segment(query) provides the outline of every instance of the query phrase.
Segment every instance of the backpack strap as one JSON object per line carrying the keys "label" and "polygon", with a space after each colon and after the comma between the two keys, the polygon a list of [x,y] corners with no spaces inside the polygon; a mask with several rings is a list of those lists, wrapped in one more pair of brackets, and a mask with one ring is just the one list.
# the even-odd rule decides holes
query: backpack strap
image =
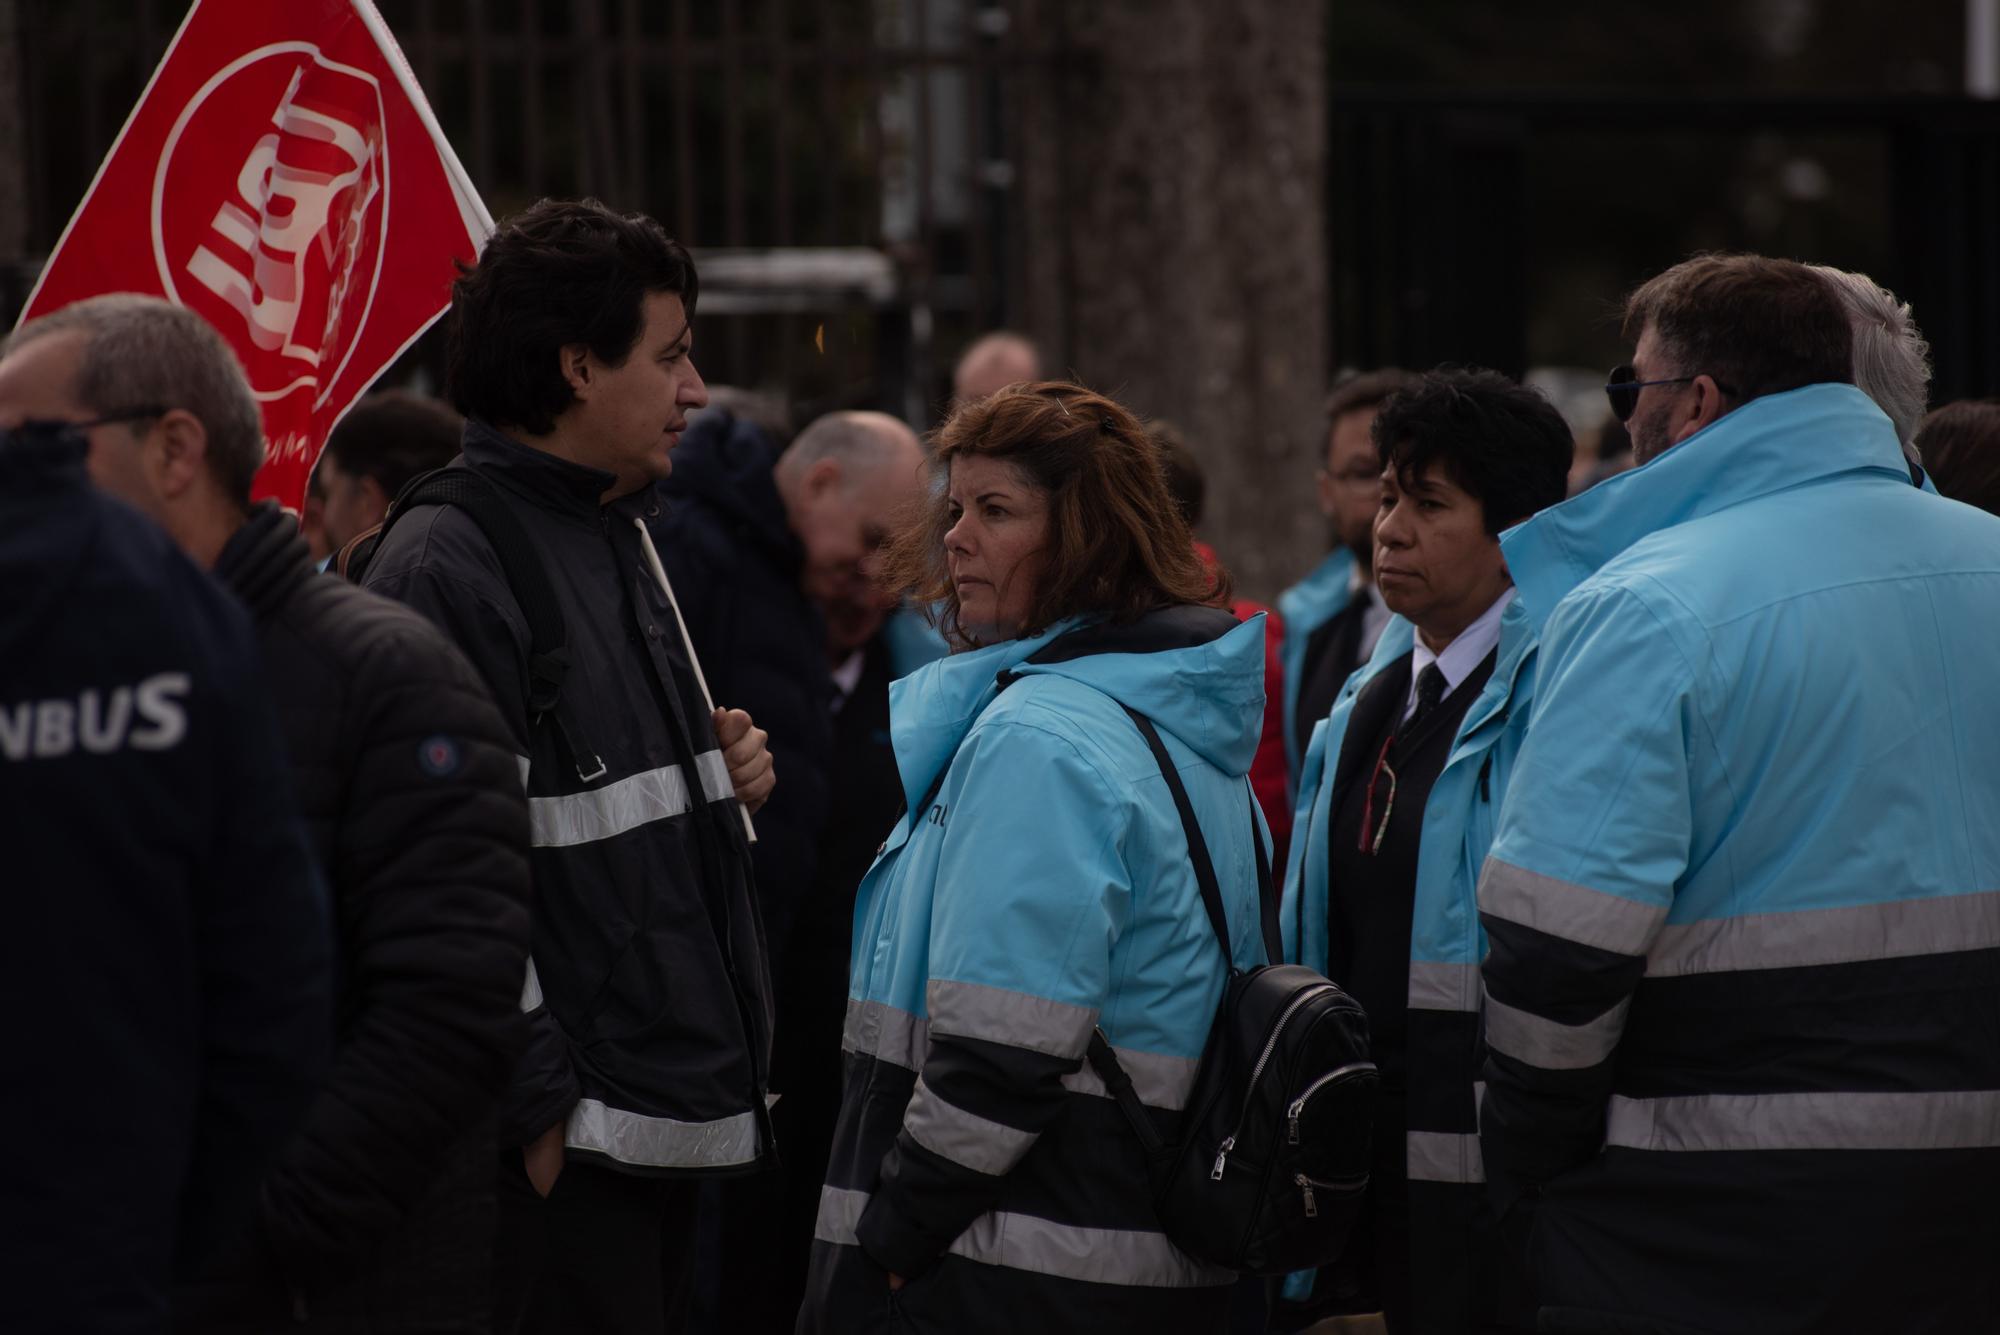
{"label": "backpack strap", "polygon": [[605,765],[559,705],[569,664],[565,618],[539,547],[512,505],[489,479],[472,469],[446,466],[415,476],[399,490],[369,548],[344,554],[348,577],[359,580],[398,520],[419,506],[438,505],[457,507],[473,519],[500,561],[504,578],[529,627],[527,703],[531,719],[550,718],[580,778],[587,783],[605,774]]}
{"label": "backpack strap", "polygon": [[[1222,949],[1226,968],[1233,974],[1236,970],[1224,903],[1206,843],[1190,800],[1177,768],[1151,720],[1121,701],[1121,706],[1132,719],[1145,740],[1169,789],[1183,827],[1196,880],[1211,927]],[[1253,822],[1253,839],[1262,851]],[[1264,868],[1262,880],[1268,882],[1268,868]]]}
{"label": "backpack strap", "polygon": [[[1179,772],[1150,718],[1120,702],[1146,741],[1174,800],[1188,844],[1189,856],[1210,924],[1224,955],[1225,964],[1231,974],[1236,972],[1224,904],[1207,845]],[[1086,1056],[1150,1158],[1159,1155],[1165,1148],[1145,1107],[1100,1028],[1093,1028]],[[1269,961],[1279,960],[1276,907],[1273,901],[1269,857],[1258,824],[1254,798],[1246,794],[1257,863],[1260,912]]]}

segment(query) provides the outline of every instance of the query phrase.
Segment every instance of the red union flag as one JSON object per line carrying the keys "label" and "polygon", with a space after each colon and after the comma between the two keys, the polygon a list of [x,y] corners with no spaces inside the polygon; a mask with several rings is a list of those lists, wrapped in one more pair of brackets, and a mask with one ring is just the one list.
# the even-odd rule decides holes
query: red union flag
{"label": "red union flag", "polygon": [[193,309],[220,330],[239,356],[262,408],[270,453],[255,490],[297,508],[326,433],[366,387],[446,309],[457,260],[473,260],[493,223],[447,142],[397,45],[370,0],[196,0],[48,262],[22,316],[25,320],[98,293],[137,292],[160,295]]}

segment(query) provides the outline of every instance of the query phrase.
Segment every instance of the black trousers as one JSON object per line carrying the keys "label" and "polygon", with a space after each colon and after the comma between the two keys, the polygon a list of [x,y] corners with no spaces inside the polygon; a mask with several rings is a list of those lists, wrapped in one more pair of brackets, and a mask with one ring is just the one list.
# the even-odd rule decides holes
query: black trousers
{"label": "black trousers", "polygon": [[590,1163],[566,1163],[549,1197],[542,1198],[527,1179],[519,1148],[502,1150],[499,1167],[499,1215],[494,1302],[495,1335],[679,1335],[686,1328],[694,1260],[698,1181],[637,1176]]}

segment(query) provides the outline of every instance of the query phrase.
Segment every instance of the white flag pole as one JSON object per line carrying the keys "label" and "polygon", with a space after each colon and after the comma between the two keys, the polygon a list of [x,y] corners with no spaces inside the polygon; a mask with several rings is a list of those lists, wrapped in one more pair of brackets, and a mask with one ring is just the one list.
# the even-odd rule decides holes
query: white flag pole
{"label": "white flag pole", "polygon": [[[672,587],[644,521],[636,517],[632,520],[641,537],[641,544],[651,571],[667,599],[694,672],[703,701],[712,716],[716,708]],[[746,839],[754,845],[757,841],[757,836],[747,807],[739,799],[737,805]],[[700,784],[698,772],[694,779]]]}

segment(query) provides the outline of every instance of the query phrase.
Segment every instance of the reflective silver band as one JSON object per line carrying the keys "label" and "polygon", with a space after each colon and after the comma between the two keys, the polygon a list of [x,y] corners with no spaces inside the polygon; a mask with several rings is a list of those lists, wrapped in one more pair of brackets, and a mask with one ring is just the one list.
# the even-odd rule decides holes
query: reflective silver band
{"label": "reflective silver band", "polygon": [[[1175,1112],[1184,1107],[1192,1091],[1199,1059],[1174,1057],[1113,1046],[1112,1050],[1122,1068],[1133,1084],[1135,1093],[1144,1105]],[[1108,1098],[1111,1094],[1087,1059],[1077,1072],[1062,1077],[1064,1087],[1074,1093]]]}
{"label": "reflective silver band", "polygon": [[734,790],[723,754],[718,749],[699,754],[696,759],[696,769],[701,779],[704,795],[710,802],[734,798]]}
{"label": "reflective silver band", "polygon": [[1411,961],[1407,1003],[1410,1008],[1459,1012],[1477,1012],[1481,1005],[1481,980],[1478,964]]}
{"label": "reflective silver band", "polygon": [[902,1123],[916,1143],[953,1163],[990,1176],[999,1176],[1011,1170],[1035,1143],[1038,1134],[999,1124],[961,1109],[931,1091],[920,1076]]}
{"label": "reflective silver band", "polygon": [[1750,969],[1816,966],[2000,947],[2000,890],[1949,896],[1889,901],[1875,904],[1762,914],[1670,925],[1661,928],[1649,954],[1648,976],[1671,976]]}
{"label": "reflective silver band", "polygon": [[[685,774],[680,765],[670,765],[632,775],[596,789],[556,796],[530,796],[531,843],[536,847],[565,847],[604,840],[658,820],[681,815],[693,809]],[[734,795],[721,752],[711,750],[697,757],[696,765],[707,800],[720,800]],[[526,787],[531,762],[517,755],[522,782]]]}
{"label": "reflective silver band", "polygon": [[929,1048],[929,1021],[880,1002],[850,1000],[847,1005],[842,1044],[843,1050],[868,1056],[911,1070],[920,1070],[927,1057]]}
{"label": "reflective silver band", "polygon": [[570,1115],[564,1137],[567,1148],[600,1153],[619,1162],[644,1167],[704,1168],[750,1164],[759,1158],[759,1134],[755,1113],[747,1112],[709,1122],[686,1122],[614,1109],[595,1099],[581,1099]]}
{"label": "reflective silver band", "polygon": [[[1096,1283],[1135,1287],[1195,1288],[1227,1285],[1235,1282],[1235,1272],[1200,1263],[1177,1249],[1163,1233],[1100,1229],[1061,1224],[1026,1214],[991,1212],[979,1217],[947,1248],[950,1253],[978,1263]],[[837,1245],[857,1246],[856,1228],[870,1198],[864,1191],[824,1187],[815,1229],[816,1240]]]}
{"label": "reflective silver band", "polygon": [[1630,1004],[1629,997],[1582,1026],[1565,1025],[1509,1006],[1490,996],[1486,1000],[1486,1042],[1491,1049],[1535,1067],[1554,1070],[1579,1070],[1599,1065],[1611,1056],[1621,1038]]}
{"label": "reflective silver band", "polygon": [[1641,1100],[1613,1096],[1608,1105],[1607,1145],[1651,1151],[1928,1150],[2000,1147],[2000,1091],[1948,1091],[1944,1092],[1826,1092],[1691,1096]]}
{"label": "reflective silver band", "polygon": [[1484,1181],[1482,1153],[1478,1135],[1411,1131],[1406,1133],[1406,1169],[1409,1180],[1448,1183],[1479,1183]]}
{"label": "reflective silver band", "polygon": [[1098,1016],[1096,1010],[1011,990],[964,982],[934,979],[927,984],[926,1001],[933,1033],[988,1041],[1068,1059],[1083,1056]]}
{"label": "reflective silver band", "polygon": [[520,1009],[525,1014],[541,1007],[545,1001],[533,959],[531,955],[527,960]]}
{"label": "reflective silver band", "polygon": [[1619,954],[1644,956],[1666,916],[1668,907],[1630,900],[1585,886],[1538,874],[1489,856],[1482,869],[1477,896],[1481,912],[1555,937]]}

